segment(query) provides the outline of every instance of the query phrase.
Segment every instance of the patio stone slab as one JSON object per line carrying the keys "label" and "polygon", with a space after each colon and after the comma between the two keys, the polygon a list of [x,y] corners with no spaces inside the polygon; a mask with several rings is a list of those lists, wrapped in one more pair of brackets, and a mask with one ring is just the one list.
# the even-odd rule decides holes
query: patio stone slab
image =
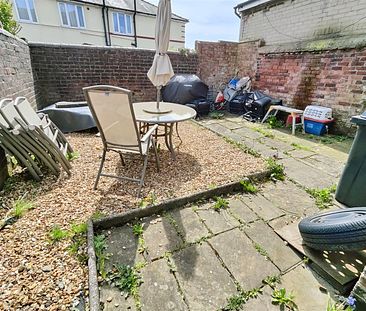
{"label": "patio stone slab", "polygon": [[175,264],[177,270],[176,275],[179,283],[186,298],[191,311],[198,311],[217,310],[226,305],[226,299],[236,293],[236,287],[228,272],[224,269],[215,254],[206,242],[201,245],[193,245],[179,252],[174,254],[172,258]]}
{"label": "patio stone slab", "polygon": [[124,264],[128,265],[133,266],[139,261],[143,259],[142,255],[138,253],[138,241],[137,237],[133,234],[133,230],[131,226],[125,225],[121,227],[117,227],[107,231],[102,232],[106,237],[107,246],[106,253],[110,254],[110,258],[106,262],[106,271],[111,270],[114,264]]}
{"label": "patio stone slab", "polygon": [[241,136],[253,139],[253,140],[261,138],[263,138],[263,136],[262,134],[247,127],[243,127],[238,129],[233,130],[233,132],[240,135]]}
{"label": "patio stone slab", "polygon": [[287,273],[281,277],[281,284],[278,286],[281,288],[285,288],[287,292],[293,292],[295,298],[294,299],[295,303],[299,306],[299,311],[320,310],[326,310],[327,305],[329,300],[329,296],[325,293],[320,290],[319,281],[318,277],[315,277],[313,273],[308,269],[300,265],[296,268]]}
{"label": "patio stone slab", "polygon": [[221,124],[227,128],[231,130],[241,128],[243,127],[243,125],[239,123],[230,121],[228,120],[224,120]]}
{"label": "patio stone slab", "polygon": [[144,268],[142,272],[142,276],[143,282],[139,290],[140,300],[143,311],[160,310],[174,310],[184,311],[188,310],[178,289],[178,286],[173,274],[171,273],[169,268],[165,259],[161,259],[151,263]]}
{"label": "patio stone slab", "polygon": [[312,214],[319,211],[315,204],[315,201],[305,190],[301,189],[291,182],[287,181],[274,183],[270,182],[265,184],[262,189],[262,193],[265,198],[270,201],[282,210],[286,211],[288,213],[293,214],[298,216],[302,216],[306,214]]}
{"label": "patio stone slab", "polygon": [[287,152],[294,149],[294,147],[287,143],[277,139],[268,138],[266,137],[267,138],[262,138],[261,141],[264,144],[272,148],[274,148],[279,150],[282,152]]}
{"label": "patio stone slab", "polygon": [[229,199],[229,213],[230,213],[236,218],[245,223],[254,221],[254,220],[258,219],[258,216],[250,209],[244,203],[244,202],[239,199]]}
{"label": "patio stone slab", "polygon": [[211,209],[209,210],[198,210],[197,212],[199,216],[213,234],[215,234],[232,229],[233,228],[240,225],[240,223],[232,216],[225,210],[217,211]]}
{"label": "patio stone slab", "polygon": [[281,271],[285,271],[300,262],[301,258],[288,246],[286,246],[284,241],[266,224],[262,221],[257,221],[257,222],[250,224],[249,227],[243,229],[250,239],[251,239],[265,249],[269,257],[272,261]]}
{"label": "patio stone slab", "polygon": [[118,288],[109,286],[110,285],[106,285],[101,287],[100,292],[100,300],[103,304],[104,306],[103,311],[118,310],[134,311],[137,310],[136,308],[134,299],[130,296],[126,299],[125,296],[125,292],[124,294],[123,292],[121,296],[121,292]]}
{"label": "patio stone slab", "polygon": [[209,233],[208,231],[195,212],[190,208],[186,208],[179,210],[169,213],[174,219],[179,232],[184,240],[190,243],[196,242],[203,237],[208,235]]}
{"label": "patio stone slab", "polygon": [[310,163],[308,164],[318,168],[334,177],[340,177],[340,176],[343,171],[345,165],[341,162],[324,155],[318,154],[316,154],[308,158],[305,158],[304,161]]}
{"label": "patio stone slab", "polygon": [[321,189],[329,187],[337,183],[337,178],[334,177],[324,172],[319,170],[298,160],[292,158],[288,158],[280,161],[284,166],[286,175],[296,182],[307,188],[317,188]]}
{"label": "patio stone slab", "polygon": [[245,291],[262,286],[262,280],[269,276],[275,275],[279,274],[279,270],[267,259],[256,251],[252,242],[245,234],[238,229],[234,229],[234,230],[220,234],[209,240],[209,242],[217,252],[226,266],[243,288]]}
{"label": "patio stone slab", "polygon": [[285,213],[274,205],[273,203],[266,199],[263,195],[259,194],[255,194],[257,195],[243,196],[241,199],[245,204],[261,218],[266,221],[280,217],[284,215]]}
{"label": "patio stone slab", "polygon": [[271,297],[273,290],[269,286],[265,286],[262,293],[256,298],[251,299],[244,305],[242,309],[246,311],[278,311],[280,310],[279,306],[272,304],[272,297]]}
{"label": "patio stone slab", "polygon": [[213,124],[205,124],[205,128],[206,127],[211,130],[221,135],[226,136],[226,135],[231,133],[231,130],[220,124],[216,123],[211,123]]}
{"label": "patio stone slab", "polygon": [[289,152],[289,153],[292,157],[301,159],[305,159],[315,155],[316,154],[312,151],[308,150],[295,149],[290,151]]}
{"label": "patio stone slab", "polygon": [[158,218],[152,217],[145,220],[144,225],[144,237],[145,243],[150,260],[163,256],[165,252],[170,251],[178,247],[183,242],[175,229],[165,217]]}

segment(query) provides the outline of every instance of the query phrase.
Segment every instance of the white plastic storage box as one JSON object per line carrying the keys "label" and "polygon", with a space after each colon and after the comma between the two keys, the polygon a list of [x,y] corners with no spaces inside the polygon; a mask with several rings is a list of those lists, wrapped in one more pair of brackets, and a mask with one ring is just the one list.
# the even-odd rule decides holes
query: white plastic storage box
{"label": "white plastic storage box", "polygon": [[304,129],[306,133],[314,134],[319,136],[324,134],[327,132],[329,123],[333,122],[332,113],[332,109],[330,108],[319,106],[314,105],[310,105],[305,108],[304,115]]}
{"label": "white plastic storage box", "polygon": [[304,118],[315,121],[331,122],[333,121],[332,114],[332,109],[327,107],[317,106],[313,105],[310,105],[305,108],[304,114]]}

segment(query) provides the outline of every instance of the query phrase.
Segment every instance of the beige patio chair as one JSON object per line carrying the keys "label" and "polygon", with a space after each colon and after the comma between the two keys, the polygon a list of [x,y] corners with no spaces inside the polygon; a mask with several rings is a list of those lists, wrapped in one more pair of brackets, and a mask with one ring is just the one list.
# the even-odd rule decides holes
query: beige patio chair
{"label": "beige patio chair", "polygon": [[44,133],[62,150],[64,154],[73,152],[72,148],[63,134],[51,120],[45,114],[37,113],[32,107],[28,100],[24,97],[17,97],[14,102],[14,106],[20,116],[24,122],[28,125],[33,125],[43,130]]}
{"label": "beige patio chair", "polygon": [[[44,130],[36,125],[27,125],[23,118],[16,109],[13,102],[8,100],[3,100],[0,109],[0,114],[6,122],[6,127],[10,130],[11,134],[16,135],[14,139],[16,144],[22,144],[24,150],[32,155],[37,156],[46,166],[50,168],[53,173],[57,175],[60,171],[57,163],[60,163],[69,176],[71,174],[70,170],[71,166],[66,157],[67,145],[58,144],[54,138],[58,135],[50,131],[51,138],[44,131]],[[22,114],[26,116],[26,113]],[[39,170],[35,168],[37,172]],[[33,109],[30,107],[33,111],[35,113]]]}
{"label": "beige patio chair", "polygon": [[[102,85],[83,88],[84,93],[89,106],[98,128],[103,144],[103,153],[99,169],[94,186],[96,190],[101,175],[102,176],[111,177],[139,183],[138,192],[139,197],[144,181],[150,147],[152,147],[155,154],[157,169],[159,172],[159,161],[157,153],[156,146],[153,136],[154,131],[157,129],[157,125],[152,127],[142,138],[138,130],[131,98],[131,91],[117,87]],[[119,153],[123,166],[125,163],[122,154],[135,154],[141,156],[143,161],[143,165],[140,178],[139,179],[102,173],[103,166],[105,161],[106,152],[113,151]]]}

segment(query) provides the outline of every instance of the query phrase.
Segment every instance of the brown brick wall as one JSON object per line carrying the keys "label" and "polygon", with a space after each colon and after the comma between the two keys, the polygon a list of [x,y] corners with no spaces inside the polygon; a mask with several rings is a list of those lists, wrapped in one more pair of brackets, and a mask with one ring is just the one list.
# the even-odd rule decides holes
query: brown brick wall
{"label": "brown brick wall", "polygon": [[[155,51],[138,49],[80,46],[30,44],[30,48],[33,71],[36,83],[36,89],[39,96],[38,106],[43,107],[54,103],[58,101],[76,101],[84,99],[82,91],[82,87],[99,84],[105,84],[118,86],[130,89],[133,93],[134,100],[139,101],[152,100],[156,98],[156,90],[147,77],[146,74],[152,63]],[[196,54],[183,55],[176,53],[169,53],[175,73],[196,73],[198,62]]]}
{"label": "brown brick wall", "polygon": [[235,74],[237,67],[238,44],[231,42],[210,42],[196,41],[196,51],[198,56],[199,64],[198,75],[209,87],[216,91],[221,83],[229,81]]}
{"label": "brown brick wall", "polygon": [[[28,45],[23,41],[16,38],[5,31],[0,29],[0,99],[8,97],[26,96],[31,103],[35,104],[35,100],[34,83],[33,79]],[[7,175],[5,154],[0,147],[0,190]]]}
{"label": "brown brick wall", "polygon": [[341,50],[327,51],[320,53],[303,52],[303,53],[260,54],[258,60],[255,87],[265,91],[274,96],[284,99],[287,105],[302,109],[308,105],[314,103],[333,108],[333,111],[337,120],[336,124],[338,129],[346,133],[350,127],[349,118],[353,115],[361,112],[366,109],[366,49],[362,50],[356,50]]}

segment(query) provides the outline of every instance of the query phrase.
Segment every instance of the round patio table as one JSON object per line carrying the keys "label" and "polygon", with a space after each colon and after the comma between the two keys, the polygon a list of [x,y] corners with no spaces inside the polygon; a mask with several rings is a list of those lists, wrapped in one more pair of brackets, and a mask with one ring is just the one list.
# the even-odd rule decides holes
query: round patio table
{"label": "round patio table", "polygon": [[156,106],[156,102],[138,102],[133,104],[136,120],[140,123],[140,132],[146,132],[151,125],[157,124],[163,128],[163,133],[159,134],[157,130],[154,137],[164,137],[166,146],[170,152],[173,159],[175,159],[175,155],[174,146],[172,140],[174,125],[176,125],[176,131],[179,139],[182,143],[182,141],[179,135],[178,128],[178,123],[194,118],[196,115],[196,111],[193,109],[184,105],[172,103],[164,102],[160,102],[160,108],[165,111],[169,111],[168,113],[164,113],[160,114],[147,112],[150,108]]}

